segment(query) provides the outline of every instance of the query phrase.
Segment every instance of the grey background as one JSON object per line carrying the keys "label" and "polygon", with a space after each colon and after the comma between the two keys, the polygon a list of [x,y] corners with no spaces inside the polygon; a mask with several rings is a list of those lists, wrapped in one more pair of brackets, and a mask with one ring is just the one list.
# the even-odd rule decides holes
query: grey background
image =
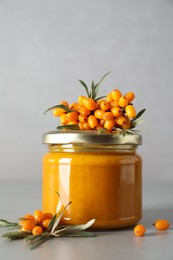
{"label": "grey background", "polygon": [[143,131],[143,145],[138,149],[143,158],[143,172],[144,180],[152,179],[172,181],[173,177],[172,167],[173,125],[172,107],[173,93],[173,0],[147,0],[143,1],[135,0],[54,0],[0,0],[0,142],[1,146],[0,153],[0,179],[41,179],[41,157],[47,150],[42,143],[42,134],[50,130],[54,130],[59,121],[50,114],[43,116],[43,111],[47,108],[58,103],[62,99],[72,102],[76,100],[78,95],[85,93],[77,79],[81,79],[89,83],[93,80],[98,81],[102,75],[109,71],[113,71],[102,84],[101,90],[110,91],[115,88],[119,88],[123,93],[133,90],[136,94],[136,99],[134,103],[137,109],[148,108],[143,117],[146,122],[138,128]]}

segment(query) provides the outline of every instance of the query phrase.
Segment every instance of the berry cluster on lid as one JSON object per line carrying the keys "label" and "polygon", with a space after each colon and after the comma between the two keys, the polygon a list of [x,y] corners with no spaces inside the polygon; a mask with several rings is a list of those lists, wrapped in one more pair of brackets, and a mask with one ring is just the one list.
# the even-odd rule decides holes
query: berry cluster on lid
{"label": "berry cluster on lid", "polygon": [[111,132],[117,132],[117,130],[125,131],[129,133],[133,133],[133,129],[142,122],[137,119],[146,111],[144,109],[137,113],[135,108],[132,102],[134,101],[135,97],[135,93],[131,91],[123,95],[119,89],[114,89],[109,93],[105,96],[98,97],[98,93],[100,85],[103,80],[109,73],[107,73],[101,78],[100,82],[96,84],[92,81],[90,90],[84,82],[80,80],[80,82],[86,90],[87,96],[79,95],[76,102],[70,104],[65,100],[61,101],[58,105],[48,108],[44,113],[53,110],[53,115],[60,118],[60,124],[62,125],[56,128],[61,129],[65,128],[67,129],[90,130],[95,130]]}

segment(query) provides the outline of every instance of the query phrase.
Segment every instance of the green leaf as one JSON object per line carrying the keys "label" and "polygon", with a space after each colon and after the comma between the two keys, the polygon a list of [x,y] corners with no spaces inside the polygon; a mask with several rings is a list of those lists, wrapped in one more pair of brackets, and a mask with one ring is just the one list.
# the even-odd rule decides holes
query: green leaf
{"label": "green leaf", "polygon": [[44,115],[49,111],[53,110],[57,108],[61,108],[62,109],[66,112],[73,112],[74,110],[69,109],[67,106],[63,105],[57,105],[53,106],[49,108],[43,113]]}
{"label": "green leaf", "polygon": [[[60,214],[59,215],[54,222],[53,226],[51,230],[50,234],[52,234],[59,224],[60,220],[66,209],[72,202],[69,202],[64,208]],[[59,212],[57,212],[56,215],[57,216]]]}
{"label": "green leaf", "polygon": [[137,119],[141,117],[146,110],[147,109],[141,109],[143,110],[139,111],[134,119],[132,119],[132,122],[136,121]]}
{"label": "green leaf", "polygon": [[86,83],[81,80],[78,81],[82,84],[86,91],[88,97],[90,97],[89,89],[88,88],[86,84],[84,84]]}
{"label": "green leaf", "polygon": [[61,125],[63,126],[58,126],[57,129],[60,130],[80,130],[79,125]]}
{"label": "green leaf", "polygon": [[0,219],[0,225],[1,227],[5,227],[14,228],[19,227],[18,223],[10,222],[6,221],[8,220]]}
{"label": "green leaf", "polygon": [[29,233],[28,232],[20,231],[16,231],[12,232],[8,232],[2,235],[3,238],[6,238],[12,240],[26,238],[24,237],[28,236]]}
{"label": "green leaf", "polygon": [[63,237],[94,237],[97,235],[93,232],[85,231],[75,231],[71,232],[68,232],[61,235]]}

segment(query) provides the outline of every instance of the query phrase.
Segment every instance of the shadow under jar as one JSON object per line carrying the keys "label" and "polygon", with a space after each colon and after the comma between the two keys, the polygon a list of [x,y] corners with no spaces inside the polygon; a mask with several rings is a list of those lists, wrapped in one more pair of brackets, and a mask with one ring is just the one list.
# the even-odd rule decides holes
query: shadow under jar
{"label": "shadow under jar", "polygon": [[137,146],[141,144],[141,135],[123,135],[112,133],[99,133],[91,131],[54,131],[46,133],[43,137],[43,143],[47,144],[49,152],[43,156],[42,196],[42,206],[44,212],[51,212],[55,214],[59,197],[56,192],[58,192],[64,206],[69,202],[73,202],[67,208],[61,220],[60,224],[83,224],[92,219],[97,219],[91,229],[102,230],[108,230],[132,226],[142,218],[142,175],[141,171],[142,165],[141,157],[135,153]]}

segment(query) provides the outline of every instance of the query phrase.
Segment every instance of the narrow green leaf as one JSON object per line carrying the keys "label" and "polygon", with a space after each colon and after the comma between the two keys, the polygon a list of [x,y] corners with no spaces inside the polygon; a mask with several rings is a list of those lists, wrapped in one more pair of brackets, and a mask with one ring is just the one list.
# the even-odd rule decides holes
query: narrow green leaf
{"label": "narrow green leaf", "polygon": [[8,220],[0,219],[0,226],[3,227],[10,227],[8,228],[13,227],[11,228],[19,227],[18,223],[10,222],[6,221]]}
{"label": "narrow green leaf", "polygon": [[135,121],[132,121],[131,124],[130,129],[134,128],[138,125],[142,124],[144,121],[145,120],[139,119]]}
{"label": "narrow green leaf", "polygon": [[146,110],[147,109],[141,109],[143,110],[139,111],[134,119],[132,119],[132,122],[136,121],[139,117],[141,117]]}
{"label": "narrow green leaf", "polygon": [[61,210],[62,206],[62,201],[60,196],[58,192],[56,192],[59,198],[56,208],[56,213],[57,213]]}
{"label": "narrow green leaf", "polygon": [[62,109],[66,112],[71,112],[75,111],[70,109],[66,106],[64,105],[56,105],[54,106],[53,106],[49,108],[43,113],[44,115],[48,112],[57,108],[61,108]]}
{"label": "narrow green leaf", "polygon": [[61,236],[66,237],[94,237],[97,235],[93,232],[85,231],[74,231],[72,232],[68,232],[61,235]]}
{"label": "narrow green leaf", "polygon": [[12,240],[26,238],[24,237],[28,236],[29,233],[28,232],[20,231],[16,231],[12,232],[8,232],[2,235],[3,238],[6,238]]}
{"label": "narrow green leaf", "polygon": [[80,130],[79,125],[61,125],[63,126],[58,126],[57,129],[60,130]]}
{"label": "narrow green leaf", "polygon": [[[64,213],[66,209],[72,202],[69,202],[64,208],[63,210],[56,219],[51,230],[50,234],[52,234],[58,225],[62,216]],[[56,217],[58,214],[57,212]]]}
{"label": "narrow green leaf", "polygon": [[101,96],[95,99],[95,101],[97,101],[101,99],[107,97],[105,96]]}
{"label": "narrow green leaf", "polygon": [[85,84],[86,83],[81,80],[78,81],[82,84],[86,91],[88,97],[90,97],[90,95],[87,85]]}

